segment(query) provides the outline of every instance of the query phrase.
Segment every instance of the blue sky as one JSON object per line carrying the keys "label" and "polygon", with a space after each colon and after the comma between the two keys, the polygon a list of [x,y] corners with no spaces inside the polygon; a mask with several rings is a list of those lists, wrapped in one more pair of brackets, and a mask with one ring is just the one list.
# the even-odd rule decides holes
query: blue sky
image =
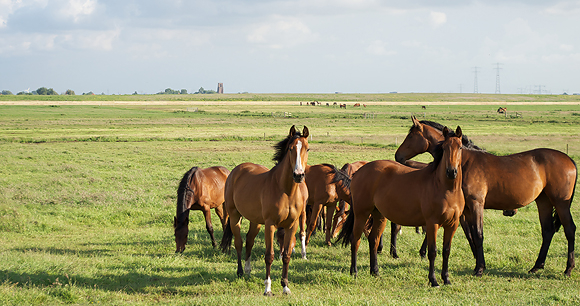
{"label": "blue sky", "polygon": [[43,86],[63,92],[70,88],[78,94],[89,91],[112,94],[155,93],[168,88],[195,91],[201,87],[215,90],[218,82],[222,82],[226,93],[248,92],[261,93],[322,93],[447,92],[474,92],[476,66],[478,93],[494,93],[496,89],[496,64],[500,63],[500,93],[545,93],[580,92],[580,1],[497,0],[472,1],[308,0],[263,1],[259,0],[150,1],[110,0],[0,0],[0,90],[7,89],[14,93]]}

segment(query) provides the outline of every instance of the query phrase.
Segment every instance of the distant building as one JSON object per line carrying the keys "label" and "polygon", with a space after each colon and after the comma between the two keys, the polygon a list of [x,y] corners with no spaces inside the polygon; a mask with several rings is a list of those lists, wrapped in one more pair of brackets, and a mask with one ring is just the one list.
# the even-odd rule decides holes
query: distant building
{"label": "distant building", "polygon": [[222,94],[224,93],[223,90],[223,83],[218,83],[217,92],[218,94]]}

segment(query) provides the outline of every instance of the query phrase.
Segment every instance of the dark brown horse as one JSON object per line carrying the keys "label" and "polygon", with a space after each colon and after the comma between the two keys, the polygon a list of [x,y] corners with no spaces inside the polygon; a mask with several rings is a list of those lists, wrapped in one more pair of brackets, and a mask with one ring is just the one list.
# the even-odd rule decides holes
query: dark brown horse
{"label": "dark brown horse", "polygon": [[[542,231],[542,243],[538,257],[530,273],[536,272],[544,267],[547,254],[553,236],[562,224],[568,242],[567,263],[564,273],[568,277],[575,266],[574,250],[576,226],[573,221],[570,209],[574,195],[577,177],[577,168],[575,162],[565,154],[559,151],[542,148],[505,156],[496,156],[481,150],[473,149],[464,140],[464,148],[462,156],[463,182],[462,187],[466,201],[464,215],[465,219],[464,230],[474,252],[476,260],[474,275],[481,276],[486,266],[483,251],[483,209],[512,210],[526,206],[536,200]],[[395,155],[397,161],[404,163],[409,159],[423,152],[432,153],[436,143],[442,139],[442,125],[426,121],[420,121],[413,117],[413,124],[405,140],[398,149]]]}
{"label": "dark brown horse", "polygon": [[331,245],[333,217],[337,208],[337,200],[350,200],[350,194],[335,177],[342,175],[346,176],[346,174],[337,169],[335,166],[328,164],[318,164],[320,165],[307,166],[305,170],[305,177],[309,195],[307,205],[311,206],[311,212],[308,218],[308,225],[306,239],[306,245],[308,245],[311,236],[314,230],[320,213],[324,207],[326,208],[325,237],[325,243],[329,246]]}
{"label": "dark brown horse", "polygon": [[180,183],[177,193],[177,200],[176,215],[174,218],[174,231],[176,246],[176,253],[181,253],[185,250],[185,246],[187,242],[188,234],[189,214],[190,210],[201,210],[204,214],[206,224],[206,228],[211,238],[212,246],[216,247],[213,228],[211,221],[211,209],[214,209],[220,220],[223,228],[225,221],[225,217],[223,211],[225,181],[230,172],[226,167],[217,166],[204,169],[194,167],[185,173]]}
{"label": "dark brown horse", "polygon": [[436,240],[437,232],[440,227],[444,227],[442,278],[445,284],[450,284],[448,273],[448,263],[452,238],[459,224],[459,219],[464,207],[464,199],[461,187],[462,176],[461,165],[461,130],[458,126],[455,134],[445,129],[445,140],[436,147],[437,156],[432,164],[422,169],[414,169],[393,161],[381,160],[368,163],[356,172],[350,185],[352,204],[351,212],[339,236],[345,245],[351,243],[351,274],[357,275],[357,253],[362,232],[369,216],[373,215],[373,225],[369,238],[371,274],[378,275],[377,251],[379,239],[388,219],[397,224],[408,226],[425,226],[428,245],[429,271],[428,278],[431,286],[438,286],[434,270],[434,263],[436,256]]}
{"label": "dark brown horse", "polygon": [[[276,228],[283,228],[285,232],[282,259],[283,265],[281,282],[284,294],[290,293],[288,286],[288,270],[291,252],[295,243],[294,236],[299,225],[299,218],[305,214],[305,207],[308,196],[308,190],[304,179],[309,147],[307,138],[309,134],[308,128],[304,127],[302,134],[292,125],[288,137],[281,141],[275,146],[276,152],[273,159],[277,164],[270,170],[263,166],[251,163],[243,163],[234,168],[226,181],[225,192],[225,207],[229,217],[229,226],[225,227],[221,247],[223,251],[227,251],[231,244],[232,235],[234,236],[238,267],[237,272],[238,277],[251,271],[250,259],[255,237],[259,231],[261,225],[265,224],[265,236],[266,250],[265,254],[266,270],[265,290],[264,295],[272,295],[270,273],[274,255],[273,245]],[[250,221],[250,226],[246,239],[245,269],[242,269],[242,241],[240,230],[242,216]],[[304,254],[305,234],[301,233]]]}

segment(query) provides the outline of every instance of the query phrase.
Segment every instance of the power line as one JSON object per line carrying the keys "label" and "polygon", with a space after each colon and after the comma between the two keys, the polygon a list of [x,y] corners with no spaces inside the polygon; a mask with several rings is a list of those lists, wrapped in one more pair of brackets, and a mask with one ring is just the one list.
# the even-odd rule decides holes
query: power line
{"label": "power line", "polygon": [[496,71],[496,81],[495,94],[499,94],[501,93],[500,86],[500,76],[499,71],[503,68],[500,68],[501,63],[500,65],[499,61],[497,64],[496,62],[496,67],[494,68]]}
{"label": "power line", "polygon": [[474,93],[478,93],[478,81],[477,77],[478,69],[480,67],[475,67],[472,69],[474,69],[473,71],[475,76],[474,79]]}

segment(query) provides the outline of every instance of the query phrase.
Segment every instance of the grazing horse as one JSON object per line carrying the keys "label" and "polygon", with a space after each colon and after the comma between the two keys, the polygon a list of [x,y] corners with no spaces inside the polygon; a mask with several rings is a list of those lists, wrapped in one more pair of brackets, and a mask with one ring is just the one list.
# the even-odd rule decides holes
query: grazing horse
{"label": "grazing horse", "polygon": [[199,210],[203,211],[206,223],[206,228],[211,238],[212,246],[215,248],[216,244],[213,233],[213,227],[211,221],[211,209],[214,209],[220,220],[223,228],[225,221],[225,217],[223,213],[224,193],[224,188],[226,179],[230,172],[226,167],[216,166],[211,168],[201,169],[194,167],[185,173],[180,183],[177,193],[177,200],[176,215],[174,218],[174,231],[176,246],[176,253],[181,253],[185,250],[185,246],[187,242],[188,234],[189,214],[190,210]]}
{"label": "grazing horse", "polygon": [[[547,254],[553,236],[562,224],[568,242],[567,263],[564,273],[568,277],[575,266],[574,249],[576,228],[570,211],[577,179],[577,168],[575,162],[567,155],[559,151],[543,148],[523,152],[505,156],[497,156],[480,150],[468,148],[465,143],[462,156],[463,188],[466,202],[464,214],[465,222],[462,226],[473,250],[477,262],[473,274],[480,277],[486,267],[483,250],[483,209],[512,210],[523,207],[536,200],[542,232],[542,243],[538,257],[529,273],[533,273],[544,267]],[[405,140],[398,149],[395,155],[396,160],[403,163],[420,153],[427,152],[432,153],[435,144],[442,139],[441,124],[425,121],[419,121],[413,117],[413,124]]]}
{"label": "grazing horse", "polygon": [[[284,294],[289,294],[288,281],[288,269],[292,250],[295,243],[294,236],[299,225],[299,218],[304,216],[306,202],[308,197],[308,191],[305,181],[305,170],[307,162],[309,148],[308,139],[309,134],[308,127],[304,127],[302,134],[292,126],[288,136],[274,147],[276,151],[273,159],[277,164],[270,170],[261,165],[250,163],[243,163],[234,168],[226,181],[225,192],[225,208],[229,216],[229,226],[225,227],[220,249],[225,252],[230,248],[232,236],[234,236],[238,267],[237,272],[238,277],[251,271],[250,259],[255,237],[259,231],[261,225],[265,224],[265,238],[266,250],[265,255],[266,271],[265,290],[264,295],[272,296],[270,272],[274,256],[273,244],[276,228],[283,228],[285,232],[282,259],[283,265],[281,282]],[[250,226],[246,239],[245,269],[242,269],[242,241],[240,230],[242,216],[250,221]],[[303,255],[305,255],[305,235],[301,232]]]}
{"label": "grazing horse", "polygon": [[311,213],[308,219],[308,225],[306,239],[306,245],[308,245],[311,236],[315,228],[318,217],[323,207],[326,207],[325,238],[325,242],[329,247],[331,244],[331,240],[333,220],[333,216],[337,208],[336,204],[338,200],[350,200],[350,194],[341,184],[336,178],[341,176],[348,177],[347,174],[339,170],[335,166],[328,164],[321,164],[319,165],[307,166],[305,170],[305,178],[309,196],[307,204],[312,207]]}
{"label": "grazing horse", "polygon": [[444,130],[445,140],[438,145],[436,151],[437,156],[433,162],[423,169],[414,169],[393,161],[381,160],[368,163],[356,172],[350,185],[352,201],[351,211],[339,236],[345,246],[351,243],[351,274],[357,275],[357,253],[360,243],[361,234],[369,216],[373,216],[373,225],[369,236],[370,260],[370,273],[378,276],[377,250],[379,239],[388,219],[394,223],[406,226],[425,226],[428,245],[429,271],[428,278],[432,287],[438,286],[434,270],[434,263],[436,256],[436,240],[437,232],[440,227],[444,227],[442,278],[445,284],[450,284],[448,273],[448,263],[452,238],[458,226],[465,203],[461,186],[462,179],[461,162],[461,130],[458,126],[455,134],[447,129]]}

